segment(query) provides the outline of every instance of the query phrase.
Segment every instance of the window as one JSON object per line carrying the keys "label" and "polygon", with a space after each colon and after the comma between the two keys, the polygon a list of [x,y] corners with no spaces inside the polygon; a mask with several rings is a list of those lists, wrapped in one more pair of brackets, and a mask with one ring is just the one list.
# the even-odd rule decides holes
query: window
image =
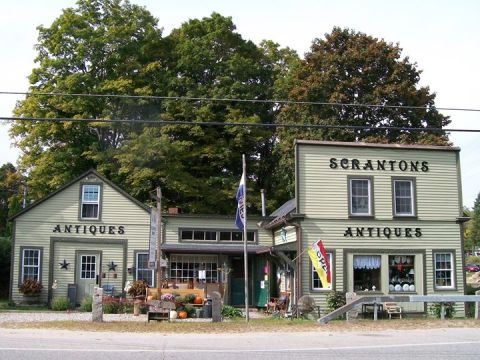
{"label": "window", "polygon": [[402,292],[408,291],[412,292],[416,291],[415,286],[415,270],[414,261],[415,257],[412,255],[390,255],[388,259],[389,263],[389,292]]}
{"label": "window", "polygon": [[100,190],[100,185],[82,185],[82,198],[81,219],[99,219]]}
{"label": "window", "polygon": [[[220,241],[236,241],[243,242],[243,231],[221,231],[220,234]],[[250,242],[254,242],[255,240],[255,232],[251,231],[247,231],[247,241]]]}
{"label": "window", "polygon": [[[220,241],[225,242],[243,242],[243,231],[225,231],[209,230],[187,229],[180,229],[180,241],[195,241],[216,242]],[[247,231],[247,242],[255,242],[255,231]]]}
{"label": "window", "polygon": [[453,254],[449,252],[443,252],[434,254],[435,287],[436,289],[449,288],[454,288],[453,275]]}
{"label": "window", "polygon": [[81,258],[81,264],[80,279],[95,279],[96,277],[96,256],[94,255],[82,255]]}
{"label": "window", "polygon": [[136,256],[136,279],[139,280],[143,280],[151,287],[155,286],[154,285],[154,270],[149,268],[148,265],[148,253],[137,253]]}
{"label": "window", "polygon": [[414,195],[414,181],[411,179],[393,179],[393,200],[394,216],[415,216]]}
{"label": "window", "polygon": [[327,256],[328,262],[330,266],[330,272],[331,282],[330,286],[327,287],[323,285],[317,272],[313,266],[311,266],[312,270],[312,290],[321,290],[332,289],[333,275],[333,257],[332,253],[328,253],[326,254]]}
{"label": "window", "polygon": [[370,291],[374,290],[381,291],[381,256],[373,255],[355,255],[353,258],[353,267],[354,287],[354,291]]}
{"label": "window", "polygon": [[210,283],[218,282],[218,258],[214,255],[178,255],[172,254],[170,260],[170,279],[179,283],[185,283],[195,280]]}
{"label": "window", "polygon": [[181,240],[186,241],[217,241],[217,232],[215,231],[201,230],[181,230]]}
{"label": "window", "polygon": [[35,280],[40,281],[40,249],[23,249],[22,254],[22,269],[21,282],[25,281],[25,280],[30,278]]}
{"label": "window", "polygon": [[359,179],[357,178],[349,179],[349,205],[350,215],[357,216],[368,216],[372,215],[371,197],[371,180],[366,178]]}

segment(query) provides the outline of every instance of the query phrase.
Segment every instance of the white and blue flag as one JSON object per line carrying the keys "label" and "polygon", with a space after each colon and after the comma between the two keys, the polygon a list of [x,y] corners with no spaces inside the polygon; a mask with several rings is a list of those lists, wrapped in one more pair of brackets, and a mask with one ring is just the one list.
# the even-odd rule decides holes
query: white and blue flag
{"label": "white and blue flag", "polygon": [[240,182],[236,195],[237,203],[237,207],[236,218],[235,222],[238,229],[243,230],[245,225],[245,210],[244,206],[245,188],[245,175],[243,172]]}

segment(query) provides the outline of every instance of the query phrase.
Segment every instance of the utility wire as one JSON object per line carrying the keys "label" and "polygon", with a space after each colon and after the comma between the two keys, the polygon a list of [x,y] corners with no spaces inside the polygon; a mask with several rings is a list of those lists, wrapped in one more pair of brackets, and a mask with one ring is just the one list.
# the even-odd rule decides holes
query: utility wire
{"label": "utility wire", "polygon": [[207,101],[210,102],[232,102],[255,103],[262,103],[294,105],[306,105],[355,107],[374,108],[410,109],[423,110],[430,110],[455,111],[480,112],[480,109],[471,108],[467,108],[424,106],[390,105],[370,104],[348,103],[335,103],[327,102],[305,101],[261,99],[218,98],[200,97],[166,96],[132,95],[106,94],[91,94],[69,93],[35,92],[24,92],[0,91],[0,95],[14,95],[37,96],[85,97],[104,98],[113,98],[163,100]]}
{"label": "utility wire", "polygon": [[200,122],[190,121],[168,120],[142,119],[83,119],[61,118],[22,117],[0,117],[1,121],[12,121],[17,120],[21,121],[56,122],[103,123],[118,123],[141,124],[172,125],[184,125],[207,126],[230,126],[249,127],[274,128],[329,129],[360,130],[402,130],[411,131],[434,132],[470,132],[475,133],[480,132],[480,129],[451,129],[437,128],[382,126],[372,127],[366,126],[344,125],[331,125],[309,124],[288,124],[284,123],[278,124],[265,123],[225,122]]}

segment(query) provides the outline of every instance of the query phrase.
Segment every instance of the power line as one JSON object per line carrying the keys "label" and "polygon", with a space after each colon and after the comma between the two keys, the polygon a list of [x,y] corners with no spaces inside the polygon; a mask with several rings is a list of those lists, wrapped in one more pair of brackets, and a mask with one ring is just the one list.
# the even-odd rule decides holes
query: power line
{"label": "power line", "polygon": [[60,122],[69,122],[90,123],[94,122],[101,123],[116,123],[139,124],[153,124],[162,126],[167,125],[184,125],[207,126],[229,126],[250,127],[273,128],[328,129],[359,130],[391,130],[410,131],[433,132],[468,132],[475,133],[480,132],[480,129],[454,129],[413,127],[381,126],[374,127],[350,125],[331,125],[309,124],[289,124],[283,123],[279,124],[265,123],[249,123],[219,122],[215,121],[209,122],[182,121],[178,120],[133,119],[90,119],[54,118],[28,117],[0,117],[1,121],[17,121]]}
{"label": "power line", "polygon": [[105,94],[92,94],[70,93],[35,92],[24,92],[0,91],[0,95],[14,95],[37,96],[85,97],[104,98],[117,98],[134,99],[157,100],[174,100],[197,101],[220,102],[232,102],[255,103],[283,104],[288,105],[305,105],[357,107],[372,108],[402,109],[425,110],[459,111],[472,112],[480,112],[480,109],[470,108],[442,107],[436,107],[397,105],[364,104],[354,103],[339,103],[308,101],[302,101],[275,99],[251,99],[229,98],[190,97],[176,96],[133,95]]}

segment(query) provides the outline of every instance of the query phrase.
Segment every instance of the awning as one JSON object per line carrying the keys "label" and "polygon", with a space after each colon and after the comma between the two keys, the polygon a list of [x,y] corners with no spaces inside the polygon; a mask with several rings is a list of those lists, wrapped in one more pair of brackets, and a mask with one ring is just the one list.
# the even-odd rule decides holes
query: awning
{"label": "awning", "polygon": [[[173,252],[186,253],[214,253],[237,254],[243,254],[244,250],[243,244],[237,244],[233,245],[227,244],[196,244],[177,243],[173,244],[161,244],[161,250],[169,253]],[[259,254],[269,252],[270,248],[266,246],[257,245],[251,244],[247,244],[247,254]]]}

